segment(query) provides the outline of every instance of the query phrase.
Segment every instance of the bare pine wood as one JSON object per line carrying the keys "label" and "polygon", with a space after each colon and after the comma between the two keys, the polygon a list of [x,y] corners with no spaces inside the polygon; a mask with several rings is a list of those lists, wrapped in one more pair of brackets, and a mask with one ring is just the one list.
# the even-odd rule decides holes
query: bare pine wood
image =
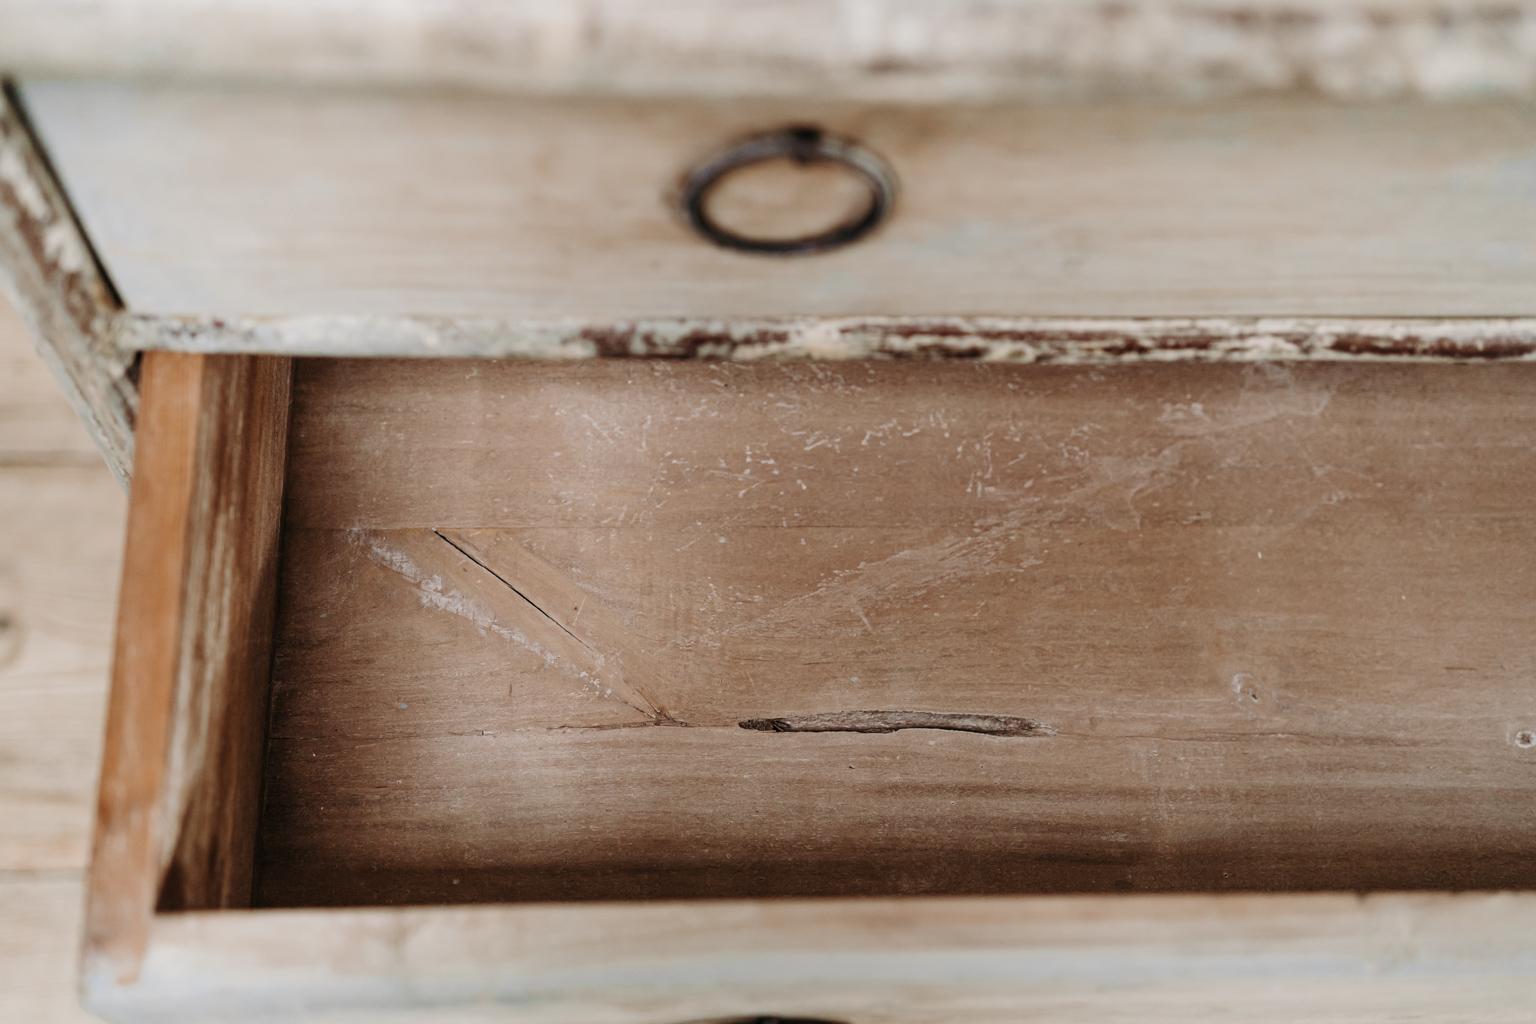
{"label": "bare pine wood", "polygon": [[35,349],[28,329],[5,301],[0,301],[0,379],[6,382],[0,393],[0,467],[96,466],[100,461],[98,450],[59,391],[51,373]]}
{"label": "bare pine wood", "polygon": [[497,1022],[513,1018],[533,1024],[646,1024],[804,1016],[860,1024],[947,1024],[959,1020],[1008,1024],[1032,1017],[1067,1024],[1170,1023],[1236,1017],[1261,1024],[1316,1020],[1379,1024],[1409,1019],[1486,1024],[1525,1024],[1536,985],[1536,948],[1529,925],[1532,895],[1437,894],[1416,896],[1144,897],[925,900],[694,902],[672,904],[169,915],[155,921],[155,951],[136,988],[96,995],[96,1005],[124,1021],[205,1020],[210,1006],[225,1020],[292,1020],[306,1011],[326,1021]]}
{"label": "bare pine wood", "polygon": [[0,1020],[58,1024],[76,1024],[92,1019],[78,1004],[76,978],[83,885],[98,759],[125,496],[50,379],[23,328],[0,301],[0,733]]}
{"label": "bare pine wood", "polygon": [[[1536,880],[1529,804],[1536,753],[1531,653],[1518,641],[1536,626],[1536,536],[1527,483],[1536,472],[1530,367],[1187,366],[1035,369],[948,364],[544,364],[318,361],[302,363],[296,401],[259,902],[269,905],[719,896],[1187,890],[1528,887]],[[856,711],[946,723],[1027,719],[1039,729],[772,730],[763,720],[821,722]]]}
{"label": "bare pine wood", "polygon": [[[0,715],[0,871],[79,870],[86,862],[100,746],[113,606],[120,558],[123,494],[92,451],[66,453],[59,463],[36,462],[0,468]],[[3,423],[8,390],[0,384],[0,444],[8,432]],[[90,443],[70,416],[75,443],[84,449]],[[48,384],[47,396],[69,417],[63,402]],[[79,464],[82,453],[91,464]]]}
{"label": "bare pine wood", "polygon": [[[1527,195],[1536,128],[1522,102],[1343,105],[1314,100],[1249,100],[1197,105],[1142,102],[1043,105],[899,106],[810,101],[572,100],[427,93],[364,93],[30,81],[25,91],[60,171],[126,301],[140,315],[364,317],[355,342],[330,341],[335,351],[370,352],[366,317],[441,317],[611,328],[586,342],[623,347],[625,325],[654,318],[701,321],[705,336],[723,333],[719,319],[801,317],[1528,317],[1536,313],[1536,209]],[[841,252],[804,259],[751,258],[696,239],[676,214],[670,193],[687,167],[734,136],[786,123],[814,122],[865,141],[891,161],[903,186],[894,216],[876,235]],[[390,345],[416,330],[416,353],[431,354],[437,338],[413,321],[391,325]],[[776,196],[744,187],[721,217]]]}
{"label": "bare pine wood", "polygon": [[9,0],[0,26],[0,67],[55,73],[369,84],[449,85],[511,90],[821,97],[831,94],[914,100],[1114,94],[1198,96],[1249,91],[1301,91],[1354,99],[1399,96],[1529,95],[1536,90],[1536,15],[1524,0],[1236,0],[946,0],[883,0],[830,4],[818,0],[550,3],[539,0],[411,0],[383,5],[362,0],[295,0],[233,5],[215,0]]}
{"label": "bare pine wood", "polygon": [[102,272],[5,81],[0,78],[0,291],[30,328],[37,347],[117,478],[126,481],[132,457],[137,395],[131,376],[134,355],[116,345],[117,298]]}
{"label": "bare pine wood", "polygon": [[[78,873],[34,875],[0,874],[0,1019],[38,1024],[90,1024],[95,1018],[80,1007],[75,975],[81,910],[81,886]],[[35,727],[46,728],[50,718],[37,714],[30,719]],[[77,711],[60,705],[56,712],[61,715]],[[0,810],[9,802],[0,793]],[[88,716],[99,725],[99,715]]]}
{"label": "bare pine wood", "polygon": [[268,691],[268,672],[291,370],[286,360],[156,354],[144,361],[144,401],[129,522],[89,895],[86,968],[126,980],[135,975],[154,911],[241,906],[249,901]]}

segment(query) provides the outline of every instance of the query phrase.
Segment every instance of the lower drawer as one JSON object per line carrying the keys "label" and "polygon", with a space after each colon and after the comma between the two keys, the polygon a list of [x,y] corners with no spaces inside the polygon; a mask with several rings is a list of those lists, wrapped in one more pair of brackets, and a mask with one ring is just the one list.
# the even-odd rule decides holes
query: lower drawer
{"label": "lower drawer", "polygon": [[303,361],[148,354],[87,943],[86,989],[99,1009],[130,1020],[434,1014],[442,1019],[669,1023],[766,1017],[878,1022],[1187,1020],[1214,1013],[1249,1020],[1525,1020],[1536,989],[1536,823],[1536,519],[1529,506],[1536,454],[1530,367],[1389,365],[1018,367],[928,363],[792,364]]}

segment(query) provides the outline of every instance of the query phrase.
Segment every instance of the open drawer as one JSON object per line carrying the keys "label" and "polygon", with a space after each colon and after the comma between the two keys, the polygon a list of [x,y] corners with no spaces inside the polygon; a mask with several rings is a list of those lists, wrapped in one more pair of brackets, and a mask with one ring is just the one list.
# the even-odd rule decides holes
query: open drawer
{"label": "open drawer", "polygon": [[651,1023],[764,1017],[852,1022],[1395,1019],[1525,1021],[1536,977],[1536,687],[1536,516],[1536,422],[1527,367],[1333,364],[1017,367],[948,362],[812,363],[380,361],[148,353],[89,917],[85,986],[99,1011],[124,1020],[331,1017]]}
{"label": "open drawer", "polygon": [[[1536,1001],[1536,405],[1536,205],[1530,202],[1536,129],[1526,97],[1482,93],[1447,104],[1244,93],[1195,105],[1160,95],[934,104],[903,96],[487,94],[365,85],[54,78],[47,65],[0,98],[0,260],[113,455],[137,454],[84,960],[89,1003],[117,1020],[421,1019],[630,1024],[771,1020],[893,1024],[1042,1021],[1528,1021]],[[680,197],[715,147],[767,128],[788,139],[854,140],[895,169],[895,213],[857,245],[808,260],[772,260],[705,244]],[[762,192],[723,190],[719,215],[749,226],[818,168],[792,159]]]}

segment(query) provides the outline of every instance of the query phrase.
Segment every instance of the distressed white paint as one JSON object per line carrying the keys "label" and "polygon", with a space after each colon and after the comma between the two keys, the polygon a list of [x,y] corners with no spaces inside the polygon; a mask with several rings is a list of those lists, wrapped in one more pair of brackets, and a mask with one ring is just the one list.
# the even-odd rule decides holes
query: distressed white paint
{"label": "distressed white paint", "polygon": [[1120,94],[1195,96],[1292,89],[1351,99],[1396,96],[1530,95],[1536,88],[1536,10],[1528,0],[947,0],[669,0],[570,0],[558,4],[539,0],[392,0],[238,0],[10,0],[0,11],[0,66],[30,72],[368,84],[448,85],[521,91],[889,98],[918,101]]}
{"label": "distressed white paint", "polygon": [[612,356],[678,356],[745,361],[765,359],[968,358],[1011,363],[1115,363],[1124,362],[1345,360],[1470,361],[1536,360],[1536,318],[1401,319],[1249,318],[815,317],[590,321],[533,321],[479,317],[310,316],[261,318],[191,318],[126,316],[121,339],[129,348],[214,353],[273,353],[297,356],[474,357],[568,360]]}
{"label": "distressed white paint", "polygon": [[[92,239],[128,306],[139,313],[227,318],[312,315],[485,317],[520,323],[893,316],[918,317],[1485,317],[1536,316],[1536,205],[1530,201],[1536,122],[1523,102],[1344,105],[1312,99],[1245,99],[1198,105],[1140,101],[1048,105],[896,106],[825,101],[573,100],[419,93],[183,88],[103,82],[30,82],[25,94]],[[893,216],[870,237],[840,251],[796,259],[723,251],[692,234],[671,195],[683,171],[730,137],[805,120],[860,139],[887,158],[902,181]],[[776,197],[744,180],[728,196],[735,209]],[[823,333],[802,333],[795,344],[814,351]]]}

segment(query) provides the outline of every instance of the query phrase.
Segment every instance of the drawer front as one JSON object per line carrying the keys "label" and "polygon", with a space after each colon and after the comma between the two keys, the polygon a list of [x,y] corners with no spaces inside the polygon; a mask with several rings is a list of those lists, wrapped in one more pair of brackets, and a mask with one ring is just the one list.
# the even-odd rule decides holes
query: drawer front
{"label": "drawer front", "polygon": [[[1536,203],[1530,202],[1536,123],[1521,100],[1347,105],[1298,97],[1234,100],[1198,105],[1148,102],[927,106],[748,100],[538,99],[430,93],[315,92],[32,81],[23,94],[88,230],[127,305],[139,314],[487,316],[531,321],[800,316],[1504,316],[1536,314]],[[798,260],[747,255],[711,246],[691,232],[676,208],[678,182],[689,166],[735,137],[786,124],[812,124],[859,140],[888,161],[900,183],[893,215],[873,236],[836,252]],[[789,175],[723,192],[724,216],[752,220],[811,200]]]}

